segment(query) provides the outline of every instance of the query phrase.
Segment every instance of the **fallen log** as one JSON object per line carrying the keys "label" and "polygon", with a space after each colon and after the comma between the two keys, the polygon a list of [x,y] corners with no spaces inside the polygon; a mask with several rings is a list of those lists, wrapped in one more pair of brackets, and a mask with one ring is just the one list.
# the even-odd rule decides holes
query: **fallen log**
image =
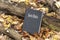
{"label": "fallen log", "polygon": [[[8,3],[9,4],[2,2],[0,2],[0,10],[2,10],[3,12],[3,10],[9,13],[9,11],[11,15],[12,14],[19,16],[22,16],[23,17],[25,13],[25,6],[24,8],[25,5],[22,6],[24,7],[17,7]],[[20,6],[21,6],[21,5],[20,4]]]}
{"label": "fallen log", "polygon": [[44,16],[43,19],[42,25],[43,27],[47,27],[53,30],[60,31],[59,27],[60,29],[60,19],[54,18],[55,17]]}
{"label": "fallen log", "polygon": [[7,30],[6,30],[2,27],[0,25],[0,32],[10,37],[11,38],[13,38],[15,40],[21,40],[22,35],[21,35],[13,29],[11,28]]}

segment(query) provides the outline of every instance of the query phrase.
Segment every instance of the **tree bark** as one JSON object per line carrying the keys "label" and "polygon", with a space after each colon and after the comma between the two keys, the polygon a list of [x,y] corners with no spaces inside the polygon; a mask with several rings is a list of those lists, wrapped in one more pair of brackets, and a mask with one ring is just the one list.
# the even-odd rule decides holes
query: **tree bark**
{"label": "tree bark", "polygon": [[7,30],[4,29],[4,27],[0,27],[0,32],[10,37],[11,38],[13,38],[15,40],[21,40],[22,35],[21,35],[13,29],[11,28]]}
{"label": "tree bark", "polygon": [[17,7],[8,3],[8,4],[0,1],[0,10],[7,12],[11,14],[17,15],[18,16],[22,16],[23,17],[25,13],[25,6],[24,8],[25,5],[22,6],[24,7]]}

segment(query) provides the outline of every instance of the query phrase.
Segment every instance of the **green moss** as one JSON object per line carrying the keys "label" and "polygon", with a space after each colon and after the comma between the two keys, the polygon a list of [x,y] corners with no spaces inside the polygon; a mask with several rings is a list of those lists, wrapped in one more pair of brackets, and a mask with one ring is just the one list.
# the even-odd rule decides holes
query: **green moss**
{"label": "green moss", "polygon": [[55,26],[51,24],[50,23],[49,28],[56,31],[60,31],[60,28]]}

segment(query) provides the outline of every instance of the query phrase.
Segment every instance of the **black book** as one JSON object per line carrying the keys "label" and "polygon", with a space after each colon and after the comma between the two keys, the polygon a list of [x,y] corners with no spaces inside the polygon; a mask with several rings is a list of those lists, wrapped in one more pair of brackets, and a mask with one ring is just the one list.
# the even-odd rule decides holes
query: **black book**
{"label": "black book", "polygon": [[25,17],[23,27],[23,31],[26,31],[31,34],[38,33],[40,32],[41,23],[42,21],[43,13],[39,11],[31,9],[27,9],[25,15]]}

